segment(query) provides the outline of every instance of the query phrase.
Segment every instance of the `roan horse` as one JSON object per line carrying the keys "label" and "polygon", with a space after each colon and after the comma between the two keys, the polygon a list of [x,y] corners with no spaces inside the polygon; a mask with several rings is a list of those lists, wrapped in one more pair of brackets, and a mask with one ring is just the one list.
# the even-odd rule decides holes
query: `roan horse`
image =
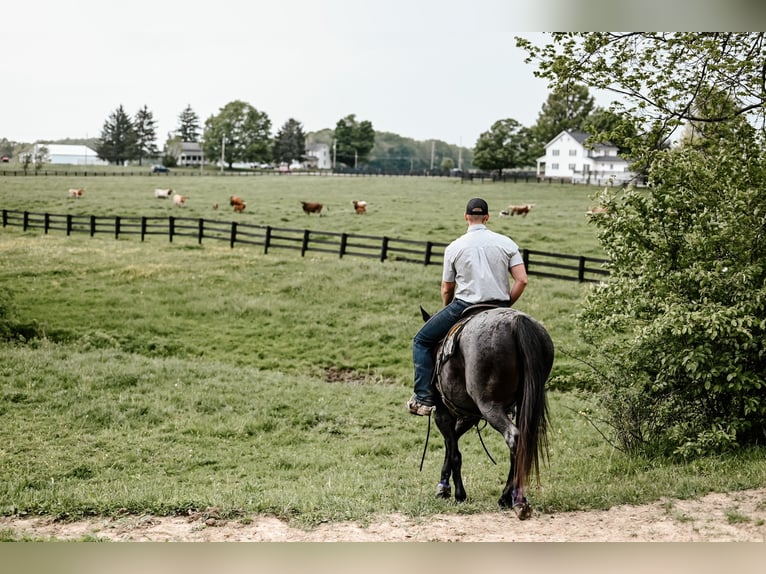
{"label": "roan horse", "polygon": [[[531,517],[531,508],[524,494],[525,487],[533,470],[539,484],[539,457],[547,458],[547,431],[548,417],[545,385],[553,364],[554,348],[551,338],[542,325],[527,314],[508,308],[489,308],[476,306],[466,310],[465,315],[436,349],[436,370],[435,383],[438,390],[434,419],[445,441],[445,456],[436,496],[442,498],[450,498],[450,476],[454,482],[455,500],[463,502],[466,496],[461,474],[462,458],[458,445],[460,437],[483,419],[502,435],[510,450],[510,468],[508,478],[498,503],[502,507],[512,507],[521,520]],[[429,315],[421,308],[425,320]],[[459,340],[452,335],[459,331]]]}

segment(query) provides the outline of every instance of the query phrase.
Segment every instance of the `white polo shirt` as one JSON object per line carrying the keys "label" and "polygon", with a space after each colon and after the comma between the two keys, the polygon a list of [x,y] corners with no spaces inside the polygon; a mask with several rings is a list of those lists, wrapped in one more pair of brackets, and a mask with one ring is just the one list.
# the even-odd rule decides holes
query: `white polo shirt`
{"label": "white polo shirt", "polygon": [[470,225],[465,234],[461,236],[448,245],[444,252],[443,281],[456,283],[455,298],[471,303],[476,303],[493,300],[508,301],[510,297],[510,268],[523,262],[522,256],[516,243],[508,237],[490,230],[483,224]]}

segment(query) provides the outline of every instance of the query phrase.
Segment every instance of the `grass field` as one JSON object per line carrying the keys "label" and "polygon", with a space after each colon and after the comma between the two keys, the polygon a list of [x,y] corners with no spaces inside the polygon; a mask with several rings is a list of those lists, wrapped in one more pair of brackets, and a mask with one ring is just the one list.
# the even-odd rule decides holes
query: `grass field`
{"label": "grass field", "polygon": [[[174,513],[216,505],[231,517],[262,511],[308,524],[343,519],[367,520],[377,513],[399,512],[418,517],[440,512],[480,512],[493,510],[507,473],[505,447],[498,433],[487,429],[482,436],[499,464],[492,466],[473,432],[462,441],[468,502],[460,506],[433,498],[443,451],[438,433],[432,434],[423,472],[418,471],[426,429],[424,420],[406,415],[403,405],[411,390],[411,339],[421,323],[418,305],[434,310],[439,304],[439,268],[406,263],[280,253],[263,254],[257,249],[151,239],[26,234],[17,228],[0,229],[0,285],[12,291],[19,321],[39,324],[46,339],[0,346],[0,510],[1,514],[36,513],[73,517],[85,514]],[[461,214],[467,198],[476,195],[487,198],[494,213],[509,202],[537,204],[528,218],[492,218],[491,224],[527,248],[599,256],[599,247],[584,214],[594,190],[570,186],[460,183],[416,178],[204,177],[191,178],[107,177],[85,182],[62,178],[0,178],[0,208],[57,213],[136,215],[174,213],[172,205],[152,198],[152,190],[169,182],[191,197],[185,213],[195,217],[241,218],[260,223],[448,242],[465,229]],[[627,458],[610,447],[582,413],[596,407],[578,393],[551,391],[551,461],[542,474],[542,488],[529,493],[536,510],[547,512],[608,506],[762,485],[766,464],[762,449],[681,464]],[[572,373],[588,355],[575,334],[574,319],[588,286],[547,279],[534,279],[517,306],[544,322],[557,346],[554,376]],[[244,215],[210,209],[233,194],[244,196],[249,204]],[[300,211],[299,199],[324,201],[331,207],[327,217],[308,217]],[[368,216],[354,215],[350,201],[356,197],[371,202]],[[68,187],[85,187],[82,200],[66,199]]]}

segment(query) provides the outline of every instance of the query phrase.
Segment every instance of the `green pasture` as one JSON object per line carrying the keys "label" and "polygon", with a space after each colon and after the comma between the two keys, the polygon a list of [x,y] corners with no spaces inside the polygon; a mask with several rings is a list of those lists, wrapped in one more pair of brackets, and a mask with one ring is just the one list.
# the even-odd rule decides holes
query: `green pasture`
{"label": "green pasture", "polygon": [[[206,176],[97,176],[50,177],[0,175],[0,209],[45,213],[107,216],[190,217],[229,222],[233,221],[278,227],[364,234],[396,238],[447,243],[466,230],[462,214],[468,199],[477,195],[487,200],[491,210],[490,228],[511,236],[522,248],[566,254],[599,257],[603,255],[595,237],[594,227],[588,223],[587,209],[595,203],[597,188],[567,184],[464,182],[458,178],[377,176],[368,177],[303,175],[271,176],[246,175]],[[185,208],[174,207],[171,201],[154,199],[154,188],[170,188],[188,197]],[[535,206],[529,216],[499,217],[498,213],[508,205],[529,203]],[[306,215],[301,209],[300,201],[321,202],[328,208],[324,216]],[[248,205],[243,213],[234,213],[228,202],[231,195],[242,197]],[[369,203],[367,215],[356,215],[352,200],[365,200]],[[72,199],[66,195],[69,188],[81,188],[86,191],[80,199]]]}
{"label": "green pasture", "polygon": [[[270,513],[308,526],[321,521],[352,519],[364,522],[381,513],[400,512],[418,518],[441,512],[470,513],[494,510],[507,474],[507,451],[501,437],[489,428],[481,434],[498,465],[488,459],[475,432],[461,441],[468,501],[460,505],[433,497],[444,452],[438,432],[433,428],[422,473],[419,468],[428,422],[405,413],[404,403],[411,392],[411,339],[421,323],[419,304],[432,311],[439,306],[440,269],[411,263],[283,252],[262,253],[259,248],[177,239],[121,237],[31,233],[0,227],[0,286],[12,293],[16,321],[44,333],[45,338],[0,345],[0,514],[33,513],[69,518],[85,515],[170,514],[217,505],[227,516],[245,521],[254,512]],[[599,247],[584,215],[595,189],[561,185],[466,183],[448,179],[295,177],[102,177],[90,179],[0,176],[0,209],[121,216],[175,214],[182,210],[151,196],[155,187],[172,187],[189,196],[188,216],[347,232],[447,242],[463,231],[462,209],[470,196],[485,196],[495,213],[490,224],[530,249],[599,256]],[[598,409],[584,393],[556,389],[555,377],[573,372],[589,355],[574,331],[574,319],[589,286],[534,277],[517,307],[543,321],[558,348],[551,391],[550,461],[529,496],[535,509],[543,514],[761,486],[766,470],[762,449],[681,464],[630,458],[613,449],[598,431]],[[536,203],[528,218],[498,218],[495,211],[510,203]],[[306,216],[300,209],[300,199],[325,202],[330,208],[326,217]],[[233,214],[224,203],[231,194],[244,196],[249,206],[244,214]],[[370,202],[369,215],[356,216],[349,203],[356,198]],[[68,187],[85,187],[83,199],[67,199]]]}

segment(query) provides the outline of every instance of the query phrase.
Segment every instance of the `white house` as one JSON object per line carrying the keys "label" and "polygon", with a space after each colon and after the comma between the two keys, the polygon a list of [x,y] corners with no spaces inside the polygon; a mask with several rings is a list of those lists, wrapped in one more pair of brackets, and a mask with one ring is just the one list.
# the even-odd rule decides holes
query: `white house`
{"label": "white house", "polygon": [[619,149],[615,145],[608,143],[585,146],[584,143],[589,136],[586,132],[564,130],[545,146],[545,155],[537,159],[537,177],[571,180],[574,183],[583,183],[597,185],[613,184],[618,185],[629,181],[637,175],[629,169],[629,162],[617,155]]}
{"label": "white house", "polygon": [[304,158],[304,165],[309,169],[332,169],[332,162],[330,154],[330,148],[328,144],[324,143],[315,143],[310,145],[306,145],[306,155]]}
{"label": "white house", "polygon": [[45,147],[47,151],[45,158],[45,163],[58,164],[89,165],[108,165],[108,163],[98,157],[96,152],[88,146],[82,145],[55,144],[35,143],[31,153],[33,157],[37,156],[41,148]]}
{"label": "white house", "polygon": [[181,148],[178,160],[178,166],[199,166],[203,164],[204,160],[204,155],[201,146],[198,142],[181,142]]}

